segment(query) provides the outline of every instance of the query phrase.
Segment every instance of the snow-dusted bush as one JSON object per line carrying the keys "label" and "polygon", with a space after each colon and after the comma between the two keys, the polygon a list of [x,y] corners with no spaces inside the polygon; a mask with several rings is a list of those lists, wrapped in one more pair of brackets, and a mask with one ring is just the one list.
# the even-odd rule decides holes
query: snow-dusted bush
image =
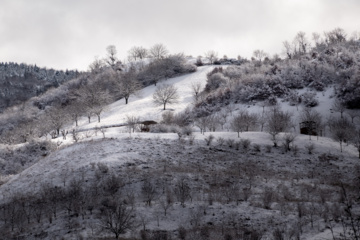
{"label": "snow-dusted bush", "polygon": [[316,98],[316,93],[314,92],[307,91],[309,92],[306,92],[301,96],[303,104],[307,107],[314,107],[318,105],[319,103],[319,102]]}
{"label": "snow-dusted bush", "polygon": [[173,123],[174,121],[174,113],[171,111],[167,111],[162,114],[162,119],[161,123],[166,124],[168,125]]}
{"label": "snow-dusted bush", "polygon": [[244,74],[242,69],[240,67],[234,66],[230,66],[226,68],[223,72],[224,76],[228,77],[230,79],[240,79],[243,74]]}
{"label": "snow-dusted bush", "polygon": [[184,55],[180,54],[173,54],[175,55],[170,55],[164,58],[154,60],[138,73],[137,78],[141,82],[146,86],[151,84],[155,84],[161,80],[176,76],[182,74],[196,71],[196,66],[191,64],[187,63]]}
{"label": "snow-dusted bush", "polygon": [[193,128],[190,126],[185,126],[181,128],[181,130],[182,134],[187,136],[191,136],[193,132]]}
{"label": "snow-dusted bush", "polygon": [[221,72],[216,72],[218,73],[210,74],[212,75],[208,76],[207,81],[205,88],[206,93],[207,92],[210,92],[217,89],[222,86],[225,86],[229,79],[222,74]]}
{"label": "snow-dusted bush", "polygon": [[305,149],[307,150],[308,154],[312,154],[314,149],[315,149],[315,145],[313,143],[309,142],[309,143],[305,145]]}
{"label": "snow-dusted bush", "polygon": [[189,109],[186,109],[185,111],[175,114],[173,119],[173,123],[181,127],[184,127],[189,125],[192,121],[192,117]]}
{"label": "snow-dusted bush", "polygon": [[304,83],[303,78],[300,76],[299,69],[295,67],[290,65],[291,66],[285,66],[282,70],[280,76],[283,80],[286,87],[292,89],[299,89],[303,88],[305,84]]}
{"label": "snow-dusted bush", "polygon": [[360,70],[359,70],[355,73],[357,74],[352,75],[350,79],[347,79],[341,82],[340,86],[338,90],[338,95],[346,104],[349,108],[355,108],[359,109],[360,107]]}
{"label": "snow-dusted bush", "polygon": [[286,100],[290,101],[289,102],[290,107],[291,106],[295,106],[299,105],[301,101],[301,97],[299,95],[297,91],[290,91],[286,98]]}

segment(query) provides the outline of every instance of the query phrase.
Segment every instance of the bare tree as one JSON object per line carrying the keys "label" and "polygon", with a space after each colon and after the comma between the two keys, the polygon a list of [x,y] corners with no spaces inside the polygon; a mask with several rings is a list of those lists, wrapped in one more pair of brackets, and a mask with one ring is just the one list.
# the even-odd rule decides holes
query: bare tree
{"label": "bare tree", "polygon": [[155,186],[150,179],[146,178],[145,179],[142,186],[141,191],[142,194],[144,198],[147,205],[150,206],[151,206],[151,203],[157,195],[156,187]]}
{"label": "bare tree", "polygon": [[114,69],[115,66],[118,59],[117,58],[116,53],[117,55],[117,50],[115,46],[114,45],[110,45],[106,48],[107,54],[107,59],[106,57],[105,61],[108,65]]}
{"label": "bare tree", "polygon": [[289,112],[285,112],[281,110],[279,106],[275,106],[268,110],[268,111],[266,115],[267,117],[267,122],[266,126],[268,133],[272,136],[273,144],[274,142],[274,147],[277,147],[277,140],[276,138],[279,133],[285,131],[290,127],[291,123],[291,115]]}
{"label": "bare tree", "polygon": [[94,60],[89,66],[91,72],[96,74],[102,72],[103,69],[105,65],[103,61],[101,60],[96,56]]}
{"label": "bare tree", "polygon": [[288,58],[288,59],[292,59],[293,53],[293,47],[288,41],[284,41],[283,43],[284,49],[285,47],[285,52]]}
{"label": "bare tree", "polygon": [[291,150],[290,146],[292,145],[295,140],[297,136],[292,132],[290,133],[285,133],[283,137],[283,144],[285,151],[289,151]]}
{"label": "bare tree", "polygon": [[135,130],[137,126],[140,122],[140,118],[135,116],[129,116],[125,117],[127,118],[126,124],[130,134],[131,136],[131,132],[135,132]]}
{"label": "bare tree", "polygon": [[148,50],[145,48],[141,46],[133,46],[128,52],[128,57],[129,61],[134,61],[141,60],[148,56]]}
{"label": "bare tree", "polygon": [[76,96],[80,98],[80,100],[85,108],[88,116],[89,121],[90,123],[90,118],[92,114],[96,114],[98,118],[98,122],[100,122],[100,116],[102,112],[106,109],[107,104],[111,102],[112,98],[108,92],[108,91],[102,89],[95,85],[85,85],[77,91]]}
{"label": "bare tree", "polygon": [[213,114],[206,117],[208,124],[209,131],[215,132],[217,128],[220,124],[219,122],[220,122],[218,115],[214,114]]}
{"label": "bare tree", "polygon": [[185,207],[185,201],[191,198],[190,191],[191,190],[189,184],[188,186],[187,180],[185,177],[181,177],[181,178],[177,180],[174,191],[176,196],[178,200],[181,204],[181,206]]}
{"label": "bare tree", "polygon": [[203,135],[206,131],[206,127],[207,129],[209,125],[207,117],[200,117],[202,118],[197,118],[195,121],[195,126],[199,127],[200,129],[200,131]]}
{"label": "bare tree", "polygon": [[238,137],[240,137],[240,132],[245,131],[249,131],[250,127],[255,126],[257,119],[258,118],[256,114],[250,114],[247,110],[243,109],[233,118],[233,119],[231,123],[231,128],[238,133]]}
{"label": "bare tree", "polygon": [[352,140],[353,134],[355,127],[347,118],[333,118],[329,119],[328,123],[330,127],[331,136],[334,140],[339,142],[341,153],[343,149],[343,143],[347,142]]}
{"label": "bare tree", "polygon": [[118,81],[118,85],[120,93],[121,96],[124,97],[125,101],[125,104],[128,104],[129,97],[134,94],[135,94],[141,89],[141,85],[139,81],[137,80],[136,75],[136,70],[133,68],[129,68],[131,69],[127,72],[123,74],[118,73],[116,74]]}
{"label": "bare tree", "polygon": [[55,137],[59,136],[60,132],[60,129],[66,124],[68,120],[68,116],[64,110],[64,109],[61,108],[59,107],[56,109],[49,109],[46,116],[47,122],[47,123],[55,132],[56,134],[52,136]]}
{"label": "bare tree", "polygon": [[298,32],[293,41],[294,45],[294,47],[295,53],[300,54],[305,54],[310,46],[309,41],[307,40],[305,32],[299,31],[301,32]]}
{"label": "bare tree", "polygon": [[199,82],[193,82],[191,85],[191,89],[193,93],[195,100],[196,101],[198,101],[198,96],[202,88],[202,84]]}
{"label": "bare tree", "polygon": [[86,112],[83,105],[81,101],[75,100],[67,108],[67,112],[68,110],[71,119],[75,122],[75,126],[78,127],[78,121],[81,116]]}
{"label": "bare tree", "polygon": [[153,102],[157,105],[162,105],[164,106],[163,110],[166,110],[166,104],[173,104],[178,102],[179,96],[177,92],[177,88],[173,85],[167,84],[163,84],[156,89],[153,95]]}
{"label": "bare tree", "polygon": [[168,190],[167,188],[165,196],[161,201],[160,199],[160,205],[161,207],[164,211],[164,215],[166,216],[169,209],[173,204],[173,198],[172,193],[169,188]]}
{"label": "bare tree", "polygon": [[116,239],[119,239],[120,234],[124,234],[127,230],[131,230],[132,228],[136,226],[135,213],[134,208],[130,207],[128,207],[124,204],[120,202],[113,207],[106,208],[103,212],[102,215],[101,224],[103,228],[113,233],[114,234]]}
{"label": "bare tree", "polygon": [[212,50],[209,51],[204,54],[205,58],[209,60],[210,64],[212,64],[216,61],[218,57],[218,53]]}
{"label": "bare tree", "polygon": [[325,37],[325,41],[328,45],[333,44],[341,43],[346,41],[346,34],[344,30],[340,28],[335,28],[335,29],[329,32],[326,32],[324,33]]}
{"label": "bare tree", "polygon": [[149,53],[150,56],[156,59],[161,59],[165,58],[168,54],[169,52],[166,47],[166,46],[160,43],[158,44],[156,44],[150,48]]}
{"label": "bare tree", "polygon": [[253,55],[253,57],[261,62],[263,58],[267,57],[268,55],[267,53],[262,50],[257,49],[259,50],[254,50]]}
{"label": "bare tree", "polygon": [[320,34],[319,34],[315,32],[313,32],[312,35],[312,40],[314,41],[315,45],[316,46],[317,46],[321,43],[321,39]]}
{"label": "bare tree", "polygon": [[343,113],[345,112],[346,108],[346,106],[344,102],[339,99],[335,99],[335,101],[333,103],[332,108],[331,110],[335,112],[339,112],[341,116],[342,119],[343,117]]}

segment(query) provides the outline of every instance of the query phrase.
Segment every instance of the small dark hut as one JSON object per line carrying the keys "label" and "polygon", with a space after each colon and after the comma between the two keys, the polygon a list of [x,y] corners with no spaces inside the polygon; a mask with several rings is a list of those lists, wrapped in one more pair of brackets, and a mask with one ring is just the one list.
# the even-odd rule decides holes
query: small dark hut
{"label": "small dark hut", "polygon": [[314,121],[305,121],[300,123],[300,133],[303,134],[317,136],[318,134],[316,127],[316,122]]}

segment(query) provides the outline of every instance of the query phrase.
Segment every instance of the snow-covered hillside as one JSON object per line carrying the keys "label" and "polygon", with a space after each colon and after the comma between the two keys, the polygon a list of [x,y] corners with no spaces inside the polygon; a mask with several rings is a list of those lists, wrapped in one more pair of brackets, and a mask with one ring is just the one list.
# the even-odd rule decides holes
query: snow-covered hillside
{"label": "snow-covered hillside", "polygon": [[[110,105],[101,118],[101,123],[97,123],[94,118],[92,123],[88,124],[87,119],[83,118],[80,122],[81,128],[89,128],[97,126],[118,124],[126,122],[126,117],[129,116],[139,117],[141,121],[150,120],[159,121],[161,120],[161,116],[164,111],[161,106],[156,106],[153,102],[153,94],[157,86],[152,85],[143,89],[137,95],[129,97],[129,102],[126,106],[125,101],[122,99]],[[178,103],[167,106],[167,111],[172,111],[175,113],[183,111],[187,106],[191,106],[192,102],[194,102],[191,86],[192,83],[201,82],[205,87],[206,79],[206,74],[214,68],[211,66],[206,66],[204,67],[199,67],[197,72],[177,77],[162,81],[158,85],[165,84],[174,84],[180,97]]]}
{"label": "snow-covered hillside", "polygon": [[[42,158],[35,164],[18,174],[11,176],[0,188],[0,201],[3,207],[2,229],[7,236],[23,236],[27,239],[37,239],[39,235],[46,239],[101,239],[113,235],[105,225],[115,208],[125,205],[137,222],[120,234],[129,239],[168,239],[153,237],[164,232],[173,239],[241,239],[246,235],[255,239],[275,239],[275,231],[290,240],[297,236],[301,239],[330,239],[332,232],[339,234],[343,229],[336,211],[346,206],[338,200],[342,197],[340,184],[345,184],[344,188],[351,187],[359,173],[357,167],[357,150],[348,144],[341,153],[339,143],[325,137],[311,137],[298,134],[289,150],[282,148],[274,148],[269,134],[265,132],[241,132],[240,136],[227,128],[221,131],[200,133],[198,127],[192,126],[194,132],[188,136],[180,136],[176,133],[130,133],[123,127],[107,128],[103,134],[95,128],[125,123],[127,116],[139,117],[142,121],[149,120],[160,122],[164,111],[161,106],[154,106],[152,99],[156,86],[149,86],[136,96],[131,96],[128,104],[122,99],[108,106],[99,123],[93,118],[90,124],[85,116],[79,122],[79,142],[74,142],[70,135],[66,141],[60,137],[51,141],[58,145],[58,150]],[[180,96],[179,102],[168,106],[166,111],[178,113],[193,105],[194,99],[190,84],[201,81],[203,88],[206,83],[206,75],[213,66],[199,67],[197,72],[166,80],[160,83],[174,84]],[[326,117],[335,113],[330,113],[332,88],[316,93],[320,104],[315,108]],[[260,113],[264,110],[258,102],[250,105],[233,104],[233,114],[241,108]],[[285,102],[279,101],[282,109],[292,112],[296,123],[300,109]],[[10,209],[20,209],[26,218],[17,215]],[[180,237],[181,227],[188,233],[185,238]],[[58,198],[50,198],[55,190],[59,194]],[[4,221],[8,218],[14,217],[14,222]],[[66,126],[70,133],[75,126]],[[186,189],[188,195],[180,195]],[[7,204],[14,199],[15,205]],[[149,203],[149,188],[152,195]],[[28,204],[20,201],[25,198]],[[279,136],[280,143],[284,133]]]}

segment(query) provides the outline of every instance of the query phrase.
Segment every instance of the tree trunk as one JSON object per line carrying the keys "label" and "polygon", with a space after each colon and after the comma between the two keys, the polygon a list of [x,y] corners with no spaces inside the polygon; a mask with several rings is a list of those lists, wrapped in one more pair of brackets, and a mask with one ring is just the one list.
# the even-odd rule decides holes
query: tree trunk
{"label": "tree trunk", "polygon": [[128,97],[125,97],[125,103],[128,104]]}
{"label": "tree trunk", "polygon": [[164,103],[164,107],[163,110],[166,110],[166,103]]}
{"label": "tree trunk", "polygon": [[342,153],[342,141],[340,141],[340,149]]}

